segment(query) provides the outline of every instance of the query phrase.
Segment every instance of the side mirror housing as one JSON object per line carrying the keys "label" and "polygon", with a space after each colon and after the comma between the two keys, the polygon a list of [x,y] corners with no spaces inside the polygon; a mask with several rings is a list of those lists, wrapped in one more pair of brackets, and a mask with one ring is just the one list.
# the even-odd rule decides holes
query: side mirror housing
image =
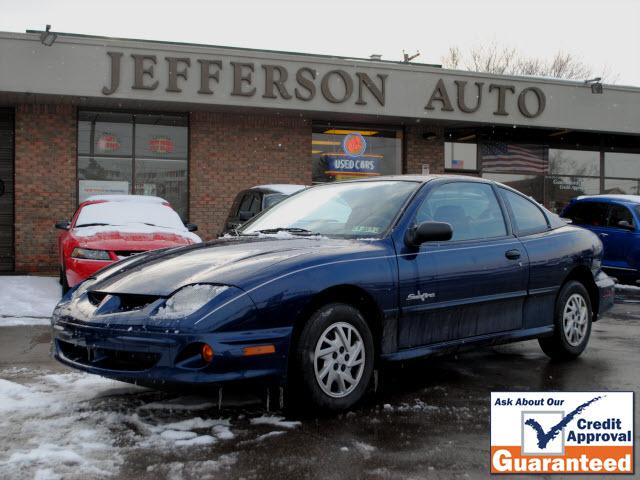
{"label": "side mirror housing", "polygon": [[69,230],[70,224],[71,223],[67,220],[63,220],[55,223],[55,225],[54,225],[56,229],[65,230]]}
{"label": "side mirror housing", "polygon": [[194,232],[198,230],[198,226],[196,224],[190,223],[186,223],[185,226],[189,232]]}
{"label": "side mirror housing", "polygon": [[617,223],[617,227],[629,230],[634,230],[634,227],[626,220],[622,220]]}
{"label": "side mirror housing", "polygon": [[427,241],[447,241],[452,238],[453,232],[451,225],[449,223],[441,222],[428,221],[415,226],[407,230],[405,237],[405,243],[411,247],[416,247]]}

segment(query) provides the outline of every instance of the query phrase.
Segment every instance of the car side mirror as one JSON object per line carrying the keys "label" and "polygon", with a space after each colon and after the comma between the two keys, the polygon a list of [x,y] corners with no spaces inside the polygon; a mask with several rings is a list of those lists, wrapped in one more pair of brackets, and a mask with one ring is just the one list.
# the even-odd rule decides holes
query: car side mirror
{"label": "car side mirror", "polygon": [[63,220],[55,223],[55,227],[56,229],[65,230],[69,230],[70,224],[71,223],[67,220]]}
{"label": "car side mirror", "polygon": [[442,222],[426,221],[428,222],[423,222],[407,230],[405,237],[405,243],[409,246],[416,247],[427,241],[447,241],[452,238],[453,232],[451,225],[448,223]]}
{"label": "car side mirror", "polygon": [[622,220],[617,223],[617,227],[629,230],[634,230],[634,227],[626,220]]}
{"label": "car side mirror", "polygon": [[239,220],[244,221],[246,221],[252,218],[253,216],[252,212],[248,211],[240,211],[238,215]]}
{"label": "car side mirror", "polygon": [[198,226],[196,224],[190,223],[186,223],[185,226],[189,232],[194,232],[198,230]]}

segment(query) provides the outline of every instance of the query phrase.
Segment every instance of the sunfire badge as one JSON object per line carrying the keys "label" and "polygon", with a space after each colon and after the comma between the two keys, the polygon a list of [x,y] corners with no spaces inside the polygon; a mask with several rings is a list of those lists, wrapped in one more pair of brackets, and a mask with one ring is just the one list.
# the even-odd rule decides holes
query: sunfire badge
{"label": "sunfire badge", "polygon": [[633,447],[634,443],[633,392],[491,392],[491,473],[588,473],[605,474],[618,473],[629,474],[634,472]]}

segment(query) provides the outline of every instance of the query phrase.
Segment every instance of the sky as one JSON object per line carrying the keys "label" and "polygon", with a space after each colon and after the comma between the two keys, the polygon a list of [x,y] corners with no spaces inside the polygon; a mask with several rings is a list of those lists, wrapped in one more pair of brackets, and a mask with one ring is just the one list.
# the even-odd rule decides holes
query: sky
{"label": "sky", "polygon": [[380,54],[387,60],[401,60],[403,50],[411,54],[421,51],[416,62],[439,63],[450,47],[454,45],[466,50],[492,41],[501,46],[518,48],[524,55],[550,59],[557,51],[569,52],[591,67],[596,75],[607,70],[607,78],[620,85],[640,86],[640,0],[448,0],[444,1],[378,0],[262,0],[154,0],[68,0],[47,1],[25,0],[0,0],[0,31],[22,32],[28,29],[42,29],[50,23],[53,31],[133,38],[185,42],[358,57]]}

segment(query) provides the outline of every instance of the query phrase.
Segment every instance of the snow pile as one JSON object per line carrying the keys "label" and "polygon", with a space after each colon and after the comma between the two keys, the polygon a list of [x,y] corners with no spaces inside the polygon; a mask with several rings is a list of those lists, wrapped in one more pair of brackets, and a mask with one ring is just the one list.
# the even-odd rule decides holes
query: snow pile
{"label": "snow pile", "polygon": [[119,233],[127,235],[161,235],[159,236],[175,235],[189,240],[193,243],[202,243],[201,239],[197,234],[184,230],[176,230],[168,228],[151,226],[139,223],[138,224],[97,226],[76,228],[73,229],[74,236],[83,238],[108,233]]}
{"label": "snow pile", "polygon": [[640,293],[640,286],[631,285],[623,284],[616,284],[615,286],[616,290],[623,291],[627,291]]}
{"label": "snow pile", "polygon": [[39,324],[48,325],[50,316],[61,297],[61,288],[57,278],[30,276],[0,276],[0,326],[10,326],[30,324]]}
{"label": "snow pile", "polygon": [[254,425],[269,425],[288,429],[292,429],[301,426],[301,421],[288,421],[283,418],[285,417],[275,416],[266,416],[265,415],[250,419],[250,423]]}

